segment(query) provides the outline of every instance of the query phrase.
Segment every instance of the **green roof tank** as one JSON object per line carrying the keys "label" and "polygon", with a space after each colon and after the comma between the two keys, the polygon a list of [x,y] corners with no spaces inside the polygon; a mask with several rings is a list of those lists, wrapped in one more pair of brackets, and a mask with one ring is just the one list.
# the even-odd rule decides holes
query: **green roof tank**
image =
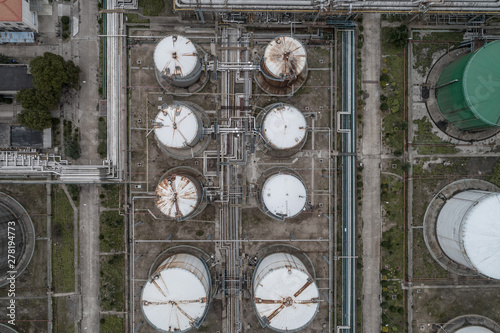
{"label": "green roof tank", "polygon": [[500,41],[496,41],[487,44],[481,48],[454,61],[445,68],[441,74],[436,87],[437,100],[440,110],[446,119],[459,129],[475,131],[495,126],[500,128]]}

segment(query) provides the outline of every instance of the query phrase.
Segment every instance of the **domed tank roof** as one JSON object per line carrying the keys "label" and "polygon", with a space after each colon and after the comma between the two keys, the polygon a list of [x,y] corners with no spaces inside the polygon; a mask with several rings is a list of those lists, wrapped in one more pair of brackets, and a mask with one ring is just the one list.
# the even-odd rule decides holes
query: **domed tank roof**
{"label": "domed tank roof", "polygon": [[170,217],[175,218],[188,216],[196,210],[201,198],[201,194],[199,191],[194,179],[185,175],[172,174],[166,177],[159,184],[156,189],[156,203],[161,212]]}
{"label": "domed tank roof", "polygon": [[296,216],[302,211],[305,205],[307,196],[305,186],[302,181],[295,176],[288,174],[276,174],[269,177],[264,183],[262,190],[262,199],[266,209],[272,214],[281,218],[288,218]]}
{"label": "domed tank roof", "polygon": [[188,254],[177,254],[164,261],[153,275],[144,286],[141,297],[141,308],[145,317],[150,324],[157,329],[163,332],[184,332],[194,327],[203,318],[208,305],[210,292],[210,278],[206,267],[200,259]]}
{"label": "domed tank roof", "polygon": [[452,259],[491,278],[500,279],[500,193],[472,190],[467,190],[457,194],[448,200],[439,213],[436,230],[439,243],[444,252]]}
{"label": "domed tank roof", "polygon": [[470,209],[468,216],[463,223],[462,228],[464,247],[467,255],[474,266],[480,273],[493,278],[500,279],[500,194],[493,194],[483,199],[476,205]]}
{"label": "domed tank roof", "polygon": [[297,76],[303,71],[306,65],[307,57],[305,48],[301,42],[295,38],[286,36],[281,36],[276,38],[267,45],[264,54],[264,61],[265,69],[267,69],[268,73],[277,78]]}
{"label": "domed tank roof", "polygon": [[173,105],[164,105],[162,109],[157,115],[155,119],[155,124],[154,131],[156,136],[161,143],[168,147],[175,148],[183,148],[192,145],[199,136],[201,128],[200,129],[198,116],[187,105],[175,104]]}
{"label": "domed tank roof", "polygon": [[304,115],[296,108],[290,105],[283,104],[275,107],[269,110],[264,117],[262,125],[262,131],[264,136],[270,145],[278,149],[289,149],[298,146],[304,139],[306,135],[306,121]]}
{"label": "domed tank roof", "polygon": [[182,36],[168,36],[158,43],[154,52],[154,60],[157,70],[168,76],[183,77],[188,76],[195,68],[199,60],[195,45],[188,39]]}
{"label": "domed tank roof", "polygon": [[457,333],[492,333],[494,332],[484,327],[476,326],[471,326],[463,328],[462,328],[454,332]]}
{"label": "domed tank roof", "polygon": [[261,261],[256,269],[253,282],[254,300],[254,306],[259,317],[271,328],[278,331],[287,332],[294,332],[302,329],[310,323],[314,318],[319,308],[319,291],[317,286],[313,279],[306,269],[302,262],[295,256],[285,253],[275,253],[266,257]]}

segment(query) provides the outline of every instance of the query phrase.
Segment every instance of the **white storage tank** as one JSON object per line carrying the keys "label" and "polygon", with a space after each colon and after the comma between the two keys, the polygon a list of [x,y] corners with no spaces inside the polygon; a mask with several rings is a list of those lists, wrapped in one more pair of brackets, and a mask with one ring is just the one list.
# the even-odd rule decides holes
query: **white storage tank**
{"label": "white storage tank", "polygon": [[275,149],[283,150],[295,148],[302,144],[306,138],[307,132],[307,126],[305,117],[298,109],[288,104],[279,103],[268,107],[268,108],[262,120],[261,131],[266,142],[270,146]]}
{"label": "white storage tank", "polygon": [[494,332],[484,327],[478,326],[471,326],[463,328],[462,328],[454,332],[457,333],[494,333]]}
{"label": "white storage tank", "polygon": [[201,120],[193,106],[180,102],[175,102],[171,105],[163,104],[155,119],[154,130],[156,138],[160,146],[165,146],[166,148],[185,149],[192,147],[198,143],[202,135],[203,126]]}
{"label": "white storage tank", "polygon": [[261,63],[261,71],[264,75],[268,83],[274,86],[281,87],[290,86],[305,69],[307,62],[307,55],[305,47],[298,39],[288,36],[280,36],[271,41],[266,48]]}
{"label": "white storage tank", "polygon": [[254,273],[253,278],[252,287],[255,310],[263,327],[267,327],[280,332],[294,332],[299,331],[309,325],[316,315],[319,309],[319,290],[313,278],[308,272],[303,263],[296,257],[287,253],[275,253],[264,258],[258,265]]}
{"label": "white storage tank", "polygon": [[455,195],[445,203],[439,214],[436,226],[437,238],[440,245],[445,254],[454,261],[491,278],[500,279],[500,193],[496,193],[476,190],[466,190]]}
{"label": "white storage tank", "polygon": [[154,60],[157,78],[162,86],[165,81],[177,87],[187,87],[197,82],[202,72],[202,64],[197,52],[196,46],[188,39],[182,36],[168,36],[160,41],[157,45],[154,52]]}
{"label": "white storage tank", "polygon": [[156,197],[156,204],[162,213],[174,219],[181,220],[189,218],[199,207],[202,199],[202,187],[200,182],[190,175],[177,173],[172,173],[166,175],[160,182],[155,191]]}
{"label": "white storage tank", "polygon": [[262,187],[261,196],[262,201],[265,211],[269,212],[274,217],[282,220],[287,218],[291,218],[299,214],[305,207],[307,197],[306,188],[303,182],[298,178],[295,175],[283,173],[279,173],[271,176],[265,181]]}
{"label": "white storage tank", "polygon": [[211,283],[210,274],[204,262],[195,256],[188,254],[175,254],[164,261],[150,278],[143,288],[141,298],[141,309],[148,323],[160,332],[185,332],[194,327],[198,328],[206,315],[210,298]]}

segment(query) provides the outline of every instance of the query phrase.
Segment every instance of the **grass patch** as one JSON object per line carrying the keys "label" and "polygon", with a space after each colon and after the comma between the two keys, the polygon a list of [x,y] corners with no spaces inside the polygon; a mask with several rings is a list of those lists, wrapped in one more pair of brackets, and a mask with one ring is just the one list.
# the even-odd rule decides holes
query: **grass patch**
{"label": "grass patch", "polygon": [[53,287],[55,292],[70,292],[75,291],[74,258],[74,219],[73,210],[67,197],[63,189],[58,186],[54,186],[52,197],[52,210],[53,214],[52,221],[52,236],[53,240],[52,251],[52,261]]}
{"label": "grass patch", "polygon": [[413,33],[413,43],[412,48],[415,61],[413,67],[416,70],[422,75],[426,74],[432,65],[434,55],[438,52],[444,52],[459,45],[459,44],[463,39],[463,32],[432,32],[434,33],[426,34],[420,38],[420,33]]}
{"label": "grass patch", "polygon": [[120,193],[122,188],[120,185],[114,184],[103,184],[102,187],[103,190],[100,196],[102,206],[108,208],[119,208],[120,197]]}
{"label": "grass patch", "polygon": [[[405,322],[403,303],[404,302],[403,293],[400,286],[403,275],[404,258],[406,254],[403,250],[403,246],[405,241],[405,235],[403,226],[405,222],[402,208],[404,204],[403,199],[403,180],[397,177],[386,175],[382,175],[381,184],[381,199],[384,210],[384,224],[392,227],[383,232],[381,245],[382,263],[382,296],[383,300],[381,304],[383,312],[382,317],[383,327],[387,324],[390,332],[399,332],[404,328]],[[399,164],[399,159],[392,162]]]}
{"label": "grass patch", "polygon": [[381,85],[383,93],[381,97],[381,109],[384,113],[383,120],[383,135],[384,143],[395,150],[402,152],[404,149],[404,134],[408,126],[404,118],[405,91],[404,82],[404,68],[403,49],[399,49],[399,52],[396,52],[394,46],[389,43],[382,44],[389,49],[383,49],[383,54],[392,54],[384,58],[381,76]]}
{"label": "grass patch", "polygon": [[97,149],[97,151],[101,158],[106,158],[107,154],[107,124],[106,120],[102,117],[99,117],[98,124],[98,137],[99,143]]}
{"label": "grass patch", "polygon": [[118,251],[122,251],[124,247],[123,245],[124,221],[123,216],[119,215],[119,212],[115,211],[104,211],[100,217],[100,227],[101,231],[99,236],[100,242],[100,251],[103,252]]}
{"label": "grass patch", "polygon": [[111,315],[109,316],[105,316],[100,319],[100,332],[105,333],[125,332],[123,318],[120,317],[115,315]]}
{"label": "grass patch", "polygon": [[139,0],[139,7],[143,9],[143,15],[148,16],[157,16],[161,14],[165,9],[165,0]]}
{"label": "grass patch", "polygon": [[100,266],[100,286],[101,308],[102,311],[123,311],[124,305],[124,269],[125,259],[124,255],[117,255],[110,256],[102,256]]}
{"label": "grass patch", "polygon": [[54,298],[53,304],[54,314],[55,314],[54,319],[54,333],[74,333],[74,322],[68,320],[67,298],[63,297]]}
{"label": "grass patch", "polygon": [[127,14],[125,15],[126,19],[126,22],[129,23],[150,23],[150,19],[140,19],[138,16],[138,14]]}
{"label": "grass patch", "polygon": [[414,123],[418,125],[418,129],[419,130],[415,131],[414,143],[423,144],[427,145],[417,145],[416,148],[419,154],[453,154],[458,152],[457,148],[450,143],[446,141],[441,140],[438,136],[432,133],[432,123],[425,118],[414,120]]}

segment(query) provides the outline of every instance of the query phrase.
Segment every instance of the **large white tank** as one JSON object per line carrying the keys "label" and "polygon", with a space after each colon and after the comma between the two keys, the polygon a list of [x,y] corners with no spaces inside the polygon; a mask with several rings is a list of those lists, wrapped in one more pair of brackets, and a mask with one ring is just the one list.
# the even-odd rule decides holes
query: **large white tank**
{"label": "large white tank", "polygon": [[202,123],[199,117],[193,109],[188,105],[181,102],[176,102],[170,105],[164,104],[155,119],[154,130],[156,138],[160,145],[163,145],[168,148],[185,149],[192,147],[200,140],[202,133]]}
{"label": "large white tank", "polygon": [[265,210],[269,212],[278,219],[290,218],[299,214],[305,206],[307,197],[305,184],[300,179],[293,175],[280,173],[270,176],[264,183],[261,193],[263,203]]}
{"label": "large white tank", "polygon": [[462,328],[454,332],[457,333],[492,333],[494,332],[486,328],[478,326],[470,326],[468,327]]}
{"label": "large white tank", "polygon": [[141,298],[141,309],[146,319],[154,328],[163,332],[184,332],[194,327],[199,327],[208,309],[211,282],[209,272],[203,262],[198,258],[189,254],[176,254],[166,259],[153,274],[143,288]]}
{"label": "large white tank", "polygon": [[202,69],[202,65],[195,46],[190,40],[182,36],[168,36],[160,41],[157,45],[154,52],[154,59],[157,76],[162,85],[162,79],[178,87],[187,87],[195,83],[200,77]]}
{"label": "large white tank", "polygon": [[500,194],[476,190],[467,190],[457,194],[447,201],[439,213],[436,228],[438,242],[446,255],[453,260],[486,276],[496,279],[500,279]]}
{"label": "large white tank", "polygon": [[304,115],[296,108],[290,105],[281,103],[271,107],[266,113],[263,118],[261,131],[267,143],[272,147],[276,149],[289,149],[297,147],[303,142],[306,137],[307,131],[306,121]]}
{"label": "large white tank", "polygon": [[288,86],[293,83],[304,70],[306,66],[307,58],[306,50],[303,44],[295,38],[287,36],[280,36],[271,41],[266,47],[261,64],[261,69],[265,76],[268,82],[272,85],[281,87]]}
{"label": "large white tank", "polygon": [[318,287],[302,262],[295,256],[285,253],[275,253],[264,258],[258,265],[254,273],[253,284],[253,296],[255,309],[260,320],[264,327],[267,326],[274,330],[282,332],[293,332],[301,330],[309,324],[315,317],[319,309],[319,292]]}
{"label": "large white tank", "polygon": [[200,182],[193,177],[183,174],[169,174],[162,180],[161,180],[155,191],[156,197],[156,203],[161,212],[170,217],[176,219],[184,219],[189,217],[199,207],[202,197],[202,191]]}

